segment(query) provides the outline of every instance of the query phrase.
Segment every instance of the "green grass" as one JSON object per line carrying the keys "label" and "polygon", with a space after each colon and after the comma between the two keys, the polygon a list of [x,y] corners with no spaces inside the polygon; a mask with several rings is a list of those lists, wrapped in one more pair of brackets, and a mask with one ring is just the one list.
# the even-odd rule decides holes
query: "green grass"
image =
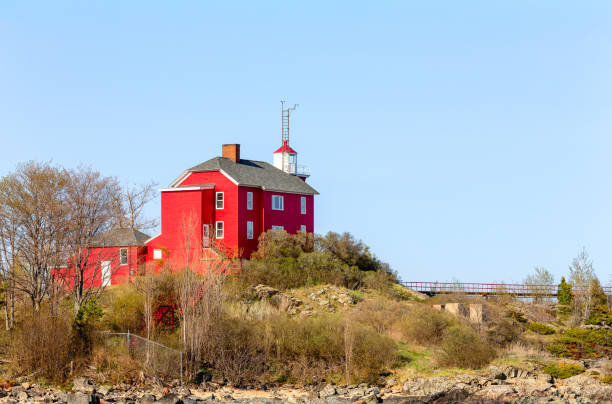
{"label": "green grass", "polygon": [[414,375],[428,375],[432,374],[435,368],[433,358],[433,352],[428,349],[412,346],[408,344],[398,344],[397,352],[400,363],[399,368],[401,368],[400,373],[406,373]]}

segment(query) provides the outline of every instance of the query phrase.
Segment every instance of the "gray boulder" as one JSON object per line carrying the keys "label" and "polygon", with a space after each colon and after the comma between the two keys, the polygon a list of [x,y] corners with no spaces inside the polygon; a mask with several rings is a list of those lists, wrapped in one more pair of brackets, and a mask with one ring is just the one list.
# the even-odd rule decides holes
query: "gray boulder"
{"label": "gray boulder", "polygon": [[319,398],[323,399],[337,394],[337,390],[336,389],[333,385],[329,384],[327,384],[319,393]]}
{"label": "gray boulder", "polygon": [[88,380],[84,378],[75,378],[73,381],[73,386],[72,390],[76,392],[79,392],[87,394],[93,394],[95,390],[95,388],[93,384]]}
{"label": "gray boulder", "polygon": [[66,398],[67,404],[99,404],[100,402],[99,397],[93,396],[79,392],[75,392],[77,393],[68,394]]}

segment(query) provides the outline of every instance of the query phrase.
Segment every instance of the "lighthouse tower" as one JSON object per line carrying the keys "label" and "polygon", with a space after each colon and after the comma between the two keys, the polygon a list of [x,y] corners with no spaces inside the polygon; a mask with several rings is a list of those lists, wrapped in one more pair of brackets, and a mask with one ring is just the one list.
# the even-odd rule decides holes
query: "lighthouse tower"
{"label": "lighthouse tower", "polygon": [[295,104],[293,107],[285,109],[284,106],[284,101],[281,101],[281,119],[282,123],[281,127],[282,139],[282,144],[280,148],[273,153],[273,165],[277,168],[289,174],[295,175],[305,180],[309,175],[304,167],[297,165],[297,152],[289,146],[289,141],[290,113],[297,108],[298,104]]}

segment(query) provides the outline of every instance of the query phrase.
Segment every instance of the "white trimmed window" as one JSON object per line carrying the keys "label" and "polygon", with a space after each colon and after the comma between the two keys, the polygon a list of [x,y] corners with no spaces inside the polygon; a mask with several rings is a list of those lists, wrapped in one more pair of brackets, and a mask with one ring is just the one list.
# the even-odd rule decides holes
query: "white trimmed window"
{"label": "white trimmed window", "polygon": [[306,233],[307,231],[306,225],[301,225],[300,227],[300,231]]}
{"label": "white trimmed window", "polygon": [[247,210],[253,210],[253,192],[247,192]]}
{"label": "white trimmed window", "polygon": [[120,248],[119,251],[119,264],[123,266],[128,264],[128,249],[126,248]]}
{"label": "white trimmed window", "polygon": [[301,214],[306,214],[307,212],[307,198],[303,196],[302,196],[300,200],[301,212]]}
{"label": "white trimmed window", "polygon": [[216,192],[216,209],[224,209],[224,192]]}
{"label": "white trimmed window", "polygon": [[162,259],[162,250],[160,249],[154,249],[153,254],[153,259],[157,260]]}
{"label": "white trimmed window", "polygon": [[224,222],[222,221],[217,221],[216,224],[215,228],[216,232],[216,239],[223,239],[224,237]]}
{"label": "white trimmed window", "polygon": [[253,221],[247,221],[247,239],[253,239],[254,235],[254,230]]}
{"label": "white trimmed window", "polygon": [[272,225],[272,230],[284,230],[284,226]]}
{"label": "white trimmed window", "polygon": [[272,209],[275,210],[280,210],[280,211],[284,210],[284,197],[280,195],[272,195]]}

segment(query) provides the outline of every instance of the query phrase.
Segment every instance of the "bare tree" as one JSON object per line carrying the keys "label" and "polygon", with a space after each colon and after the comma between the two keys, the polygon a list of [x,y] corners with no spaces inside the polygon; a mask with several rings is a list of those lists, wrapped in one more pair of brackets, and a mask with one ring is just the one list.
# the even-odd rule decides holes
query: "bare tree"
{"label": "bare tree", "polygon": [[596,277],[592,262],[592,261],[584,248],[573,260],[569,268],[570,274],[569,281],[573,288],[574,298],[573,302],[574,306],[574,313],[578,316],[578,320],[581,321],[588,317],[591,307],[591,298],[590,287],[593,281]]}
{"label": "bare tree", "polygon": [[157,219],[147,219],[144,215],[143,210],[146,204],[156,198],[158,194],[156,190],[157,183],[151,181],[150,183],[139,185],[124,186],[120,202],[116,205],[117,211],[117,226],[121,228],[128,228],[138,230],[145,230],[155,228],[159,223]]}
{"label": "bare tree", "polygon": [[534,273],[526,277],[523,282],[526,287],[533,293],[535,302],[540,303],[544,301],[545,297],[550,291],[550,286],[555,284],[554,276],[546,268],[542,267],[534,267]]}
{"label": "bare tree", "polygon": [[63,202],[67,177],[64,171],[47,163],[30,162],[18,166],[15,172],[3,178],[0,187],[0,219],[5,225],[2,232],[3,266],[3,277],[14,285],[14,289],[22,292],[29,297],[34,312],[38,311],[54,282],[53,269],[59,266],[62,258],[61,247],[64,235],[64,217],[65,209]]}
{"label": "bare tree", "polygon": [[110,230],[116,213],[116,203],[121,197],[121,189],[116,178],[112,177],[105,177],[90,168],[82,166],[74,170],[67,171],[68,177],[64,200],[66,214],[64,218],[66,227],[65,231],[64,246],[68,261],[68,265],[61,277],[72,292],[75,313],[87,301],[98,296],[104,285],[100,288],[94,287],[94,281],[101,276],[101,262],[106,260],[115,261],[108,250],[93,248],[105,244],[101,237]]}
{"label": "bare tree", "polygon": [[0,212],[0,275],[3,285],[4,298],[5,326],[6,330],[12,329],[14,325],[15,313],[15,291],[14,274],[17,259],[15,254],[17,250],[16,242],[17,228],[17,222],[14,218]]}
{"label": "bare tree", "polygon": [[188,375],[193,376],[197,370],[200,363],[215,356],[215,339],[214,334],[222,314],[222,288],[224,280],[224,269],[227,265],[227,259],[220,251],[217,259],[202,259],[202,241],[199,231],[199,227],[196,215],[192,212],[185,215],[181,227],[183,238],[181,249],[181,255],[174,265],[178,265],[180,272],[177,278],[176,289],[180,310],[183,344],[186,354]]}

